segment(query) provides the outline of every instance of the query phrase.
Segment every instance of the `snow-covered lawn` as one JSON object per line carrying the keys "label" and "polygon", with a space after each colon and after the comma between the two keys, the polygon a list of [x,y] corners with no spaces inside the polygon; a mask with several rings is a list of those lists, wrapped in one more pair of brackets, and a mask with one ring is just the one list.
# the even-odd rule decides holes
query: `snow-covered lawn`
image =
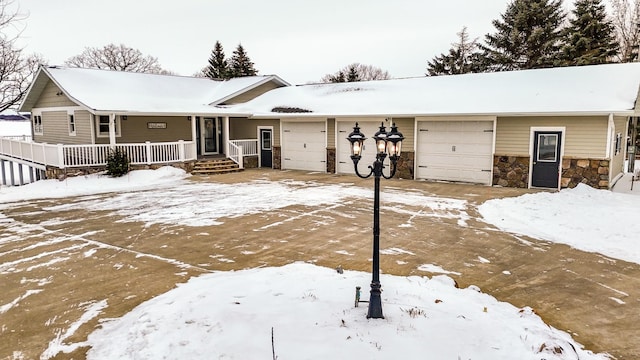
{"label": "snow-covered lawn", "polygon": [[[350,271],[339,274],[334,270],[296,262],[280,268],[263,268],[232,272],[222,272],[201,276],[141,305],[123,317],[106,322],[90,336],[87,343],[64,345],[59,341],[50,343],[44,358],[84,345],[92,345],[89,359],[224,358],[271,358],[273,350],[278,358],[340,358],[529,359],[606,359],[605,355],[586,352],[566,333],[547,326],[529,308],[519,309],[480,292],[478,288],[456,289],[448,276],[414,277],[382,276],[385,320],[365,320],[366,304],[353,308],[355,286],[363,286],[363,299],[367,299],[370,274]],[[11,206],[10,202],[30,199],[86,195],[85,201],[73,203],[94,210],[117,211],[125,220],[187,225],[215,225],[219,218],[272,210],[295,204],[330,206],[350,198],[372,197],[372,191],[349,184],[329,184],[257,180],[247,184],[232,185],[191,182],[183,171],[165,166],[158,170],[135,171],[124,177],[116,179],[98,175],[70,178],[64,181],[46,180],[25,186],[0,188],[0,209]],[[486,202],[479,208],[486,221],[506,230],[550,241],[567,243],[574,247],[640,263],[640,256],[634,245],[640,230],[633,220],[640,211],[640,196],[579,187],[558,192],[544,192]],[[392,211],[405,211],[400,204],[428,204],[430,215],[454,218],[463,227],[469,218],[466,201],[425,195],[417,192],[386,189],[383,194],[386,208]],[[211,217],[211,209],[200,208],[209,201],[186,201],[184,196],[203,196],[216,188],[216,218]],[[91,199],[90,194],[118,192],[108,199]],[[169,194],[179,191],[183,195],[179,202]],[[268,193],[269,201],[252,201]],[[150,213],[152,208],[163,208],[164,213]],[[101,309],[92,307],[90,316],[95,316]],[[49,210],[63,209],[65,205],[56,205]],[[189,203],[200,203],[199,208],[189,207]],[[147,190],[141,197],[138,190]]]}

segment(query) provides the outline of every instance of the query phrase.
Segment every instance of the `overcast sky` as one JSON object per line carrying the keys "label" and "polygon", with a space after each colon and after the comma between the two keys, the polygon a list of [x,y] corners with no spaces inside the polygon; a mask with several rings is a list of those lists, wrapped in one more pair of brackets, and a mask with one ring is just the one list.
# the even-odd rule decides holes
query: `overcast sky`
{"label": "overcast sky", "polygon": [[373,65],[388,71],[392,77],[408,77],[425,75],[427,62],[434,56],[447,51],[462,27],[466,25],[471,35],[478,37],[495,30],[490,22],[504,12],[510,0],[456,0],[436,1],[414,0],[269,0],[175,0],[16,0],[21,12],[28,13],[21,41],[26,51],[40,53],[52,64],[61,64],[67,59],[82,52],[86,46],[101,47],[109,43],[124,44],[158,58],[162,67],[182,75],[191,75],[205,66],[216,39],[221,42],[228,57],[241,42],[260,74],[276,74],[294,84],[317,81],[323,76],[353,62]]}

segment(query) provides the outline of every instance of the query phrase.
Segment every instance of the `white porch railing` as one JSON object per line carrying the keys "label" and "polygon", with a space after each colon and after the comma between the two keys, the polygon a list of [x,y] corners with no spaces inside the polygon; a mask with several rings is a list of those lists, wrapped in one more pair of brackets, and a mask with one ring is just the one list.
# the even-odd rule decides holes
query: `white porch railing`
{"label": "white porch railing", "polygon": [[[60,168],[75,167],[98,166],[106,165],[111,146],[107,144],[72,145],[54,145],[42,143],[25,142],[7,139],[0,139],[0,155],[48,166],[54,166]],[[158,164],[188,161],[197,159],[195,141],[180,141],[175,142],[115,144],[115,147],[125,152],[128,156],[131,164],[135,165],[146,164]]]}
{"label": "white porch railing", "polygon": [[32,139],[31,135],[13,135],[11,136],[0,136],[0,138],[4,139],[21,141],[30,142],[32,141]]}
{"label": "white porch railing", "polygon": [[229,152],[228,157],[240,166],[242,169],[244,165],[243,156],[258,156],[258,139],[241,139],[239,140],[229,140]]}

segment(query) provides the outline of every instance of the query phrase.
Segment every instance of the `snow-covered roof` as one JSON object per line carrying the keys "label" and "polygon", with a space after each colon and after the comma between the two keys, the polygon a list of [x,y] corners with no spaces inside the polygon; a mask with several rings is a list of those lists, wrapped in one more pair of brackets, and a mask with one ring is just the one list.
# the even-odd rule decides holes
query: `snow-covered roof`
{"label": "snow-covered roof", "polygon": [[319,84],[280,88],[268,92],[248,102],[228,107],[229,111],[255,114],[256,117],[353,116],[371,115],[394,116],[488,115],[567,114],[586,114],[633,113],[640,86],[640,63],[617,64],[555,68],[505,72],[471,74],[332,84]]}
{"label": "snow-covered roof", "polygon": [[21,105],[21,109],[30,110],[36,103],[49,79],[53,81],[69,98],[90,110],[95,112],[108,111],[133,113],[202,114],[219,113],[218,109],[213,106],[270,81],[274,81],[281,86],[290,85],[275,75],[237,78],[223,81],[216,81],[206,78],[202,78],[90,69],[59,67],[41,67],[24,101]]}

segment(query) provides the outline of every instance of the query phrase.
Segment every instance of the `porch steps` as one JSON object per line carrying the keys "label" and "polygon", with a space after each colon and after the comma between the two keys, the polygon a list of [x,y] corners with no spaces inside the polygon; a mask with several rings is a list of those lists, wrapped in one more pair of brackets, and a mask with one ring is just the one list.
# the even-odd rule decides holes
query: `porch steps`
{"label": "porch steps", "polygon": [[244,170],[240,169],[238,164],[227,158],[225,159],[208,159],[200,160],[196,162],[192,171],[191,170],[191,174],[204,176],[222,174],[237,172]]}

